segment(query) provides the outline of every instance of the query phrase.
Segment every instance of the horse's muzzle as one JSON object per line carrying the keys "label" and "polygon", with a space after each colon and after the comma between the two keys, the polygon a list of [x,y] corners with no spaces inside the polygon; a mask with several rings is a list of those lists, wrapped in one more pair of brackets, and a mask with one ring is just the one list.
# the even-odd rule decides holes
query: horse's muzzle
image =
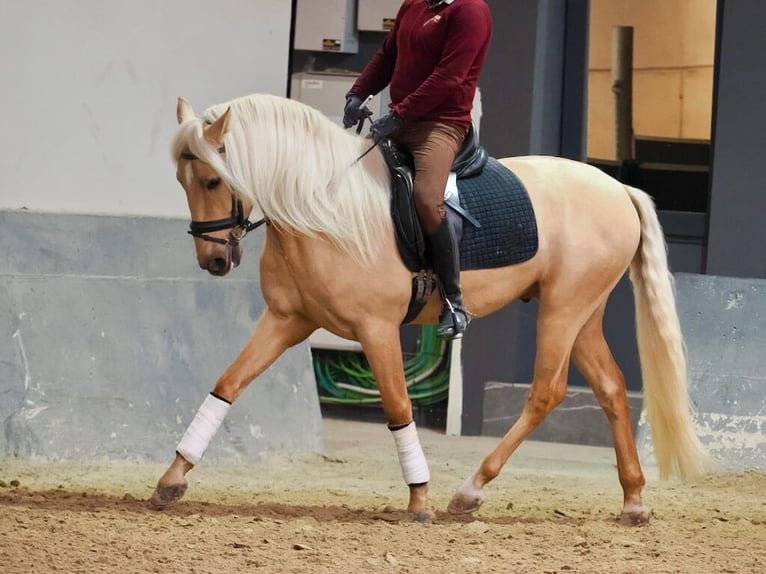
{"label": "horse's muzzle", "polygon": [[211,255],[206,262],[200,262],[200,266],[214,276],[224,276],[241,263],[242,249],[238,242],[232,242],[227,245],[225,249]]}
{"label": "horse's muzzle", "polygon": [[228,258],[220,257],[217,257],[210,259],[204,267],[211,275],[218,276],[223,276],[227,274],[230,270],[232,268],[232,264]]}

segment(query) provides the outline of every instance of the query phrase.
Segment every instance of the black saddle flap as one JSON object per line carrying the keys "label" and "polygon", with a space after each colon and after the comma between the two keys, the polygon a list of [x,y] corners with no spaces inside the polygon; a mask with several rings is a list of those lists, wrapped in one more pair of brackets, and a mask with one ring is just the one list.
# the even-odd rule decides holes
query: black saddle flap
{"label": "black saddle flap", "polygon": [[[417,271],[428,267],[423,231],[414,206],[413,191],[414,166],[411,154],[406,149],[387,139],[380,142],[380,147],[390,171],[391,177],[391,212],[398,248],[404,263],[410,270]],[[456,172],[458,178],[467,178],[480,174],[488,161],[488,154],[480,144],[473,124],[471,124],[465,138],[462,148],[453,162],[452,171]],[[465,217],[463,210],[459,210]]]}
{"label": "black saddle flap", "polygon": [[401,148],[387,141],[380,144],[381,150],[389,167],[391,178],[391,212],[398,249],[405,265],[412,270],[424,269],[425,264],[425,244],[422,230],[415,209],[412,195],[413,183],[413,173],[411,168],[407,166]]}

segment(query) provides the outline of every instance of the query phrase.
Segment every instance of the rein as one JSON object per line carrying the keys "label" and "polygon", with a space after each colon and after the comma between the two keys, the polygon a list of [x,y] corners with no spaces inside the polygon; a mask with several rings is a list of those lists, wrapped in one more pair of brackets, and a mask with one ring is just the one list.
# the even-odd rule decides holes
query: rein
{"label": "rein", "polygon": [[[242,201],[232,193],[231,197],[232,205],[230,217],[209,221],[198,221],[192,220],[187,233],[207,241],[227,245],[236,245],[251,231],[268,222],[265,218],[252,222],[245,218]],[[226,229],[231,229],[228,238],[224,239],[210,236],[209,233]],[[183,152],[180,157],[189,160],[198,160],[197,156],[189,152]],[[225,153],[225,148],[221,147],[217,151],[221,154]]]}
{"label": "rein", "polygon": [[[361,107],[364,111],[361,116],[358,122],[356,129],[356,133],[360,134],[366,121],[369,119],[372,113],[365,105],[373,98],[370,95]],[[378,144],[380,140],[374,139],[373,145],[371,146],[352,162],[352,166],[356,164],[374,149]]]}
{"label": "rein", "polygon": [[378,146],[380,140],[376,140],[371,146],[352,162],[352,166],[357,163],[373,150],[374,148]]}

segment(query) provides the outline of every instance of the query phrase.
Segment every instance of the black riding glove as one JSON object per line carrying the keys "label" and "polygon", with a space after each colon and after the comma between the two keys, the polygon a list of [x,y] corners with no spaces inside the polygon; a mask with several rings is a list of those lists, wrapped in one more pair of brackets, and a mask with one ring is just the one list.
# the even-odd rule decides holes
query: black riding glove
{"label": "black riding glove", "polygon": [[370,132],[374,141],[378,142],[383,139],[388,137],[403,125],[402,119],[394,112],[392,111],[381,118],[373,122],[370,128]]}
{"label": "black riding glove", "polygon": [[343,126],[347,129],[357,124],[364,117],[368,117],[372,115],[372,111],[366,108],[359,108],[364,100],[355,94],[349,94],[346,98],[346,104],[344,109]]}

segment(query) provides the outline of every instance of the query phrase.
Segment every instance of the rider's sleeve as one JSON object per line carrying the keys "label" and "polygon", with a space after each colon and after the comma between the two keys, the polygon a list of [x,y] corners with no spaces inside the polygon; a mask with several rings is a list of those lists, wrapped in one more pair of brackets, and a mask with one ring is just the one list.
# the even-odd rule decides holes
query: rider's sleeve
{"label": "rider's sleeve", "polygon": [[362,72],[348,93],[357,95],[363,99],[370,95],[376,95],[388,85],[392,77],[398,52],[396,40],[401,17],[410,2],[406,0],[400,7],[393,26],[386,35],[381,46]]}
{"label": "rider's sleeve", "polygon": [[492,31],[491,15],[486,4],[482,3],[468,3],[462,6],[460,10],[455,10],[449,20],[448,39],[442,51],[439,62],[426,80],[413,92],[392,108],[404,120],[415,120],[426,115],[444,101],[451,93],[462,85],[479,55],[487,49]]}

